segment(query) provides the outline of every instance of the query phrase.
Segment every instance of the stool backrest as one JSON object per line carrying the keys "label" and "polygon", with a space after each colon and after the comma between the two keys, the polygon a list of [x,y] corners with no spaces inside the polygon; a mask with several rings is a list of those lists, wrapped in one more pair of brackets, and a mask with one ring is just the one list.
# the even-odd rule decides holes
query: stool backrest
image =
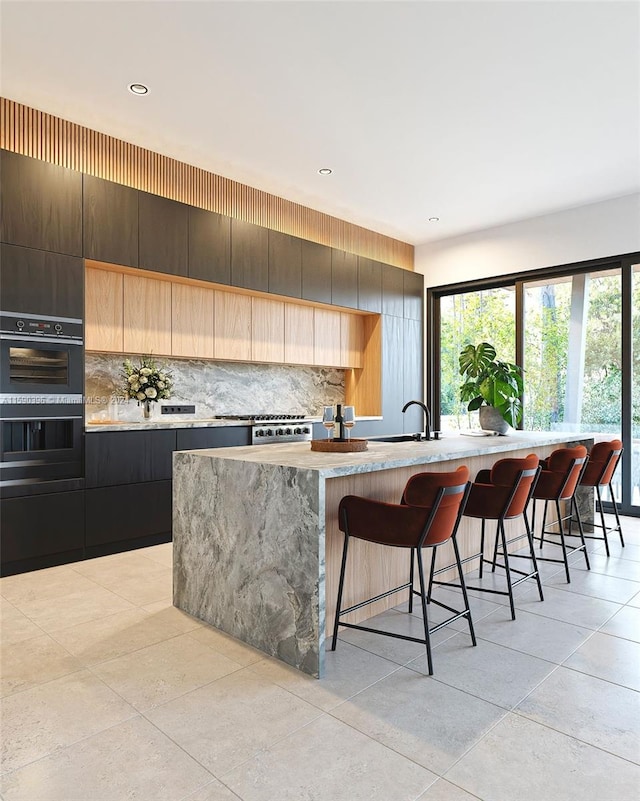
{"label": "stool backrest", "polygon": [[512,518],[523,514],[526,507],[538,474],[539,458],[534,454],[530,454],[526,457],[517,459],[509,458],[498,460],[491,469],[489,479],[492,485],[511,489],[511,493],[505,497],[505,509],[501,511],[493,510],[492,517],[502,516],[506,518]]}
{"label": "stool backrest", "polygon": [[[556,482],[557,497],[561,500],[566,500],[572,497],[578,484],[587,460],[587,451],[584,446],[580,445],[572,448],[562,448],[554,450],[546,461],[546,465],[542,475],[547,482]],[[549,472],[555,474],[553,477],[549,476]]]}
{"label": "stool backrest", "polygon": [[466,466],[460,466],[454,471],[446,473],[420,473],[410,478],[403,493],[402,504],[419,507],[434,513],[430,520],[424,545],[434,545],[448,540],[455,531],[463,510],[463,503],[466,499],[469,471]]}
{"label": "stool backrest", "polygon": [[581,479],[581,483],[590,486],[598,485],[602,486],[610,483],[623,451],[623,446],[621,440],[617,439],[611,441],[595,443],[590,452],[586,468]]}

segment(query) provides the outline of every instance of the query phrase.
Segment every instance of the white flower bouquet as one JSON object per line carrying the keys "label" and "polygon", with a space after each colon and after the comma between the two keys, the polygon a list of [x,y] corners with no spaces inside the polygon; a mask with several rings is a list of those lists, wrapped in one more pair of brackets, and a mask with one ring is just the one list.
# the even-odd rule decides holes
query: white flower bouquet
{"label": "white flower bouquet", "polygon": [[123,376],[125,380],[125,394],[128,398],[143,402],[157,401],[170,398],[172,387],[172,377],[164,365],[158,365],[150,355],[142,356],[138,365],[133,365],[130,359],[126,359],[123,363]]}

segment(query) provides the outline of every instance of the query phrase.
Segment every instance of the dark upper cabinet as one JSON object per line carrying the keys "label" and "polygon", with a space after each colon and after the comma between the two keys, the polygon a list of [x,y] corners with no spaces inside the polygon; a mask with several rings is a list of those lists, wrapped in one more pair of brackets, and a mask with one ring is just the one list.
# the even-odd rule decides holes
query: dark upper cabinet
{"label": "dark upper cabinet", "polygon": [[423,316],[424,290],[424,275],[408,270],[404,270],[404,317],[417,320],[422,320]]}
{"label": "dark upper cabinet", "polygon": [[401,411],[405,401],[403,381],[403,348],[404,340],[403,319],[392,316],[383,315],[382,320],[382,406],[385,433],[401,433],[403,430],[404,416]]}
{"label": "dark upper cabinet", "polygon": [[176,429],[164,430],[108,432],[95,432],[87,435],[85,439],[85,465],[86,487],[90,488],[144,482],[170,480],[172,476],[172,454],[176,447]]}
{"label": "dark upper cabinet", "polygon": [[382,310],[382,264],[369,258],[358,256],[358,309],[380,313]]}
{"label": "dark upper cabinet", "polygon": [[332,247],[331,286],[331,304],[356,309],[358,308],[358,256]]}
{"label": "dark upper cabinet", "polygon": [[294,236],[275,231],[269,229],[268,233],[269,251],[269,270],[268,289],[270,293],[300,298],[302,291],[301,240]]}
{"label": "dark upper cabinet", "polygon": [[231,224],[231,284],[238,287],[269,292],[269,278],[268,274],[269,258],[268,229],[248,222],[232,219]]}
{"label": "dark upper cabinet", "polygon": [[[403,404],[410,400],[423,400],[424,394],[423,366],[424,362],[423,329],[422,321],[411,319],[402,319],[404,336],[403,359]],[[424,430],[425,422],[423,410],[417,406],[411,406],[404,415],[404,433],[413,433]]]}
{"label": "dark upper cabinet", "polygon": [[84,315],[84,266],[81,258],[40,250],[3,244],[0,247],[0,262],[2,266],[0,281],[0,308],[4,311],[10,311],[52,316],[83,319]]}
{"label": "dark upper cabinet", "polygon": [[83,250],[85,258],[114,264],[138,267],[138,191],[129,187],[84,174],[83,201]]}
{"label": "dark upper cabinet", "polygon": [[76,256],[82,256],[82,173],[7,151],[1,150],[0,158],[0,241],[32,248]]}
{"label": "dark upper cabinet", "polygon": [[188,269],[188,252],[189,206],[176,201],[145,192],[139,192],[139,268],[172,274],[186,276]]}
{"label": "dark upper cabinet", "polygon": [[404,269],[383,263],[382,268],[382,309],[383,313],[399,317],[404,317]]}
{"label": "dark upper cabinet", "polygon": [[188,259],[188,274],[190,278],[204,280],[227,285],[231,284],[231,221],[229,217],[210,211],[194,207],[189,207],[189,236]]}
{"label": "dark upper cabinet", "polygon": [[330,304],[332,300],[332,251],[330,247],[306,240],[302,240],[302,299]]}

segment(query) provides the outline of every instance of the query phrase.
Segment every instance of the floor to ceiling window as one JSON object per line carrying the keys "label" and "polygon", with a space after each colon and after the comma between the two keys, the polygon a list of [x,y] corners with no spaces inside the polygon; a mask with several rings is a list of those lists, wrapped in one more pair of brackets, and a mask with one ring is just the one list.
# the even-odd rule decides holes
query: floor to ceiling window
{"label": "floor to ceiling window", "polygon": [[460,429],[478,428],[478,411],[469,413],[459,397],[460,377],[458,359],[461,349],[469,343],[476,344],[485,341],[494,345],[499,359],[513,362],[515,358],[515,293],[512,288],[496,288],[446,296],[441,299],[440,374],[441,384],[440,399],[441,428]]}
{"label": "floor to ceiling window", "polygon": [[631,360],[632,384],[631,397],[631,425],[632,451],[630,461],[630,489],[632,505],[640,508],[640,264],[635,264],[632,269],[632,318],[631,323],[632,333],[631,337],[632,345]]}
{"label": "floor to ceiling window", "polygon": [[622,365],[621,333],[621,270],[588,273],[524,283],[524,331],[523,366],[526,377],[523,428],[530,430],[554,430],[603,433],[619,436],[621,432]]}
{"label": "floor to ceiling window", "polygon": [[516,275],[511,281],[504,277],[494,282],[482,280],[450,288],[442,287],[429,291],[430,331],[428,346],[430,359],[429,394],[433,407],[435,424],[444,430],[478,428],[477,412],[469,414],[459,398],[460,378],[457,358],[465,345],[487,341],[495,346],[499,360],[515,361],[524,368],[523,428],[527,430],[551,430],[594,434],[596,439],[622,437],[626,450],[613,482],[616,499],[626,513],[640,513],[640,265],[637,258],[626,258]]}

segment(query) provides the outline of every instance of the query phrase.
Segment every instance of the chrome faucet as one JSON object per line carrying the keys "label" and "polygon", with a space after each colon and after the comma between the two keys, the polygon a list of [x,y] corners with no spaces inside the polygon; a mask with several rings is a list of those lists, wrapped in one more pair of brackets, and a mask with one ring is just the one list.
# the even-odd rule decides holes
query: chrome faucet
{"label": "chrome faucet", "polygon": [[425,416],[425,423],[424,440],[431,440],[430,424],[431,424],[430,412],[428,408],[422,401],[416,400],[412,400],[407,402],[402,409],[402,413],[405,413],[408,408],[413,405],[418,405],[423,409]]}

